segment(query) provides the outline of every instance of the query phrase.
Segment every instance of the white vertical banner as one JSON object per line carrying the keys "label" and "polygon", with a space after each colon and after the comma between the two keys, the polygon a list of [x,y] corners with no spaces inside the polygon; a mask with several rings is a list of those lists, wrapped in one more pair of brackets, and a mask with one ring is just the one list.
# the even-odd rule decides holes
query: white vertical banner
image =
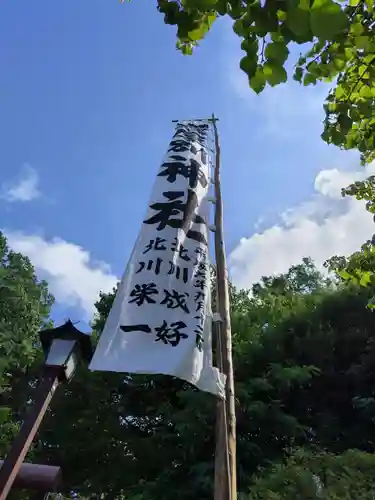
{"label": "white vertical banner", "polygon": [[224,397],[225,378],[212,363],[211,328],[212,324],[209,255],[208,250],[209,236],[207,226],[209,219],[209,206],[210,170],[207,145],[209,123],[178,123],[154,185],[148,209],[126,270],[117,291],[115,299],[90,365],[90,370],[95,370],[151,374],[168,374],[190,382],[202,390]]}

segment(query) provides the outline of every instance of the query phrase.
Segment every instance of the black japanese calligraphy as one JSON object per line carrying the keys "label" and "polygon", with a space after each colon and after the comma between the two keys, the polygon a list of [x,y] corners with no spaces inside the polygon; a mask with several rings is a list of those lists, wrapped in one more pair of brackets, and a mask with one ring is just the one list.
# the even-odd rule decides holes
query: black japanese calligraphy
{"label": "black japanese calligraphy", "polygon": [[[204,264],[206,265],[206,269],[208,269],[208,264],[207,253],[205,249],[200,247],[197,247],[195,250],[196,257],[195,259],[194,266],[199,266],[200,264]],[[199,268],[202,269],[203,269],[203,267]]]}
{"label": "black japanese calligraphy", "polygon": [[144,250],[143,254],[145,254],[151,250],[162,251],[166,250],[166,246],[162,244],[166,242],[167,241],[163,238],[157,237],[155,239],[151,239],[149,243],[145,246],[145,250]]}
{"label": "black japanese calligraphy", "polygon": [[190,296],[187,292],[180,294],[175,290],[171,291],[164,289],[165,297],[159,304],[165,304],[167,308],[171,309],[175,309],[180,308],[186,313],[190,313],[188,307],[186,303],[186,299]]}
{"label": "black japanese calligraphy", "polygon": [[158,291],[155,283],[141,284],[143,285],[136,284],[134,288],[130,293],[130,297],[133,297],[127,302],[136,304],[139,306],[143,305],[145,302],[150,303],[157,303],[152,297],[153,295],[157,295]]}
{"label": "black japanese calligraphy", "polygon": [[189,282],[188,281],[189,275],[189,269],[188,267],[184,267],[182,268],[178,265],[171,261],[169,261],[170,267],[169,272],[168,270],[168,275],[175,275],[176,279],[180,279],[181,275],[184,282],[185,283]]}
{"label": "black japanese calligraphy", "polygon": [[196,310],[197,312],[203,310],[204,310],[204,301],[198,301],[196,304]]}
{"label": "black japanese calligraphy", "polygon": [[207,254],[202,248],[198,247],[194,250],[197,255],[197,259],[195,263],[196,267],[193,275],[196,280],[193,286],[198,289],[194,296],[194,301],[196,305],[196,312],[200,313],[200,316],[195,316],[195,319],[200,319],[200,324],[204,323],[205,305],[205,291],[207,284],[207,276],[208,264],[206,260]]}
{"label": "black japanese calligraphy", "polygon": [[207,129],[202,129],[204,128],[192,124],[186,125],[188,124],[178,124],[176,127],[176,131],[174,135],[175,136],[180,134],[189,136],[190,135],[199,135],[203,137],[207,134],[206,133]]}
{"label": "black japanese calligraphy", "polygon": [[198,131],[207,131],[209,126],[207,123],[203,122],[198,123],[196,122],[191,122],[193,121],[188,122],[184,121],[186,122],[179,122],[176,126],[176,130],[181,129],[179,128],[187,130],[195,129]]}
{"label": "black japanese calligraphy", "polygon": [[198,247],[195,249],[195,253],[202,259],[200,260],[205,260],[207,256],[207,251],[204,249],[200,247]]}
{"label": "black japanese calligraphy", "polygon": [[202,164],[207,165],[207,155],[205,149],[202,147],[198,147],[193,143],[189,141],[182,139],[176,139],[170,143],[169,150],[168,148],[168,153],[172,152],[179,153],[185,153],[189,152],[189,151],[195,155],[200,154],[200,160]]}
{"label": "black japanese calligraphy", "polygon": [[204,323],[204,319],[205,317],[204,312],[200,312],[200,315],[194,316],[194,319],[198,319],[200,320],[199,323],[202,324]]}
{"label": "black japanese calligraphy", "polygon": [[208,128],[203,128],[199,126],[191,125],[181,125],[176,126],[176,131],[170,144],[168,152],[176,152],[180,153],[190,151],[195,155],[199,152],[201,156],[201,160],[203,164],[207,165],[207,157],[205,149]]}
{"label": "black japanese calligraphy", "polygon": [[146,324],[138,324],[136,325],[121,325],[120,328],[123,331],[127,333],[130,332],[136,331],[140,331],[146,333],[151,333],[152,331],[150,327]]}
{"label": "black japanese calligraphy", "polygon": [[205,188],[208,183],[208,181],[204,172],[202,169],[201,164],[194,159],[190,159],[190,163],[188,164],[182,163],[187,160],[183,157],[176,155],[174,155],[169,158],[173,159],[177,159],[179,161],[165,162],[161,167],[163,170],[157,175],[161,177],[166,177],[166,180],[170,183],[176,182],[177,176],[180,175],[189,180],[189,184],[190,188],[195,189],[199,182],[201,186]]}
{"label": "black japanese calligraphy", "polygon": [[194,287],[199,288],[202,290],[204,290],[206,286],[206,280],[202,279],[197,279],[194,285]]}
{"label": "black japanese calligraphy", "polygon": [[176,139],[172,140],[169,146],[168,152],[174,152],[179,153],[186,152],[190,150],[191,145],[190,141],[184,139],[174,138]]}
{"label": "black japanese calligraphy", "polygon": [[182,244],[180,244],[177,238],[174,238],[174,239],[171,246],[171,250],[174,252],[178,253],[179,258],[183,259],[181,260],[189,261],[191,260],[189,256],[187,255],[188,251]]}
{"label": "black japanese calligraphy", "polygon": [[207,268],[207,264],[204,262],[198,262],[197,267],[194,273],[194,277],[198,278],[199,277],[205,278],[206,276]]}
{"label": "black japanese calligraphy", "polygon": [[[165,344],[169,344],[173,347],[175,347],[180,343],[181,339],[187,339],[188,335],[185,333],[180,331],[188,326],[182,321],[173,322],[168,327],[168,323],[164,319],[162,325],[153,329],[156,335],[155,342],[161,341]],[[126,333],[135,332],[137,331],[149,334],[152,333],[152,329],[149,325],[145,324],[136,324],[134,325],[121,325],[120,329]]]}
{"label": "black japanese calligraphy", "polygon": [[161,341],[165,344],[169,344],[174,347],[175,347],[180,343],[181,339],[185,339],[188,338],[188,335],[180,330],[188,326],[182,321],[173,322],[169,327],[167,323],[164,319],[163,324],[159,327],[154,328],[156,333],[157,333],[155,341]]}
{"label": "black japanese calligraphy", "polygon": [[185,140],[198,142],[202,144],[205,142],[207,135],[206,133],[197,129],[195,129],[184,127],[177,127],[174,135],[172,141],[176,138],[184,138]]}
{"label": "black japanese calligraphy", "polygon": [[161,258],[157,258],[155,262],[153,260],[149,260],[147,264],[145,263],[147,262],[139,262],[139,268],[136,272],[136,274],[141,272],[145,269],[149,271],[153,271],[155,275],[158,275],[160,272],[161,265],[163,261],[162,260]]}
{"label": "black japanese calligraphy", "polygon": [[176,131],[173,138],[183,138],[188,141],[193,142],[197,142],[202,145],[205,143],[207,134],[208,126],[207,128],[197,127],[193,125],[188,126],[184,125],[179,125],[176,127]]}
{"label": "black japanese calligraphy", "polygon": [[[146,224],[158,224],[157,229],[159,231],[163,230],[168,226],[175,228],[180,228],[185,232],[186,236],[200,243],[207,245],[206,237],[201,232],[189,229],[192,223],[201,224],[205,224],[204,218],[194,213],[199,203],[195,192],[189,189],[186,203],[181,199],[186,194],[182,191],[171,191],[163,192],[163,196],[170,201],[164,202],[157,202],[150,205],[150,208],[158,212],[143,222]],[[183,218],[175,218],[173,217],[181,214]]]}
{"label": "black japanese calligraphy", "polygon": [[[166,251],[168,242],[165,238],[156,237],[155,239],[151,239],[147,245],[145,245],[144,249],[143,254],[145,254],[152,250],[157,251]],[[170,248],[172,252],[177,253],[179,258],[186,261],[190,261],[192,259],[187,255],[188,251],[179,241],[177,237],[175,237],[172,242]],[[137,272],[141,272],[146,266],[145,262],[140,263],[140,270]],[[153,268],[149,260],[147,267]],[[162,262],[163,261],[159,262],[159,267]]]}

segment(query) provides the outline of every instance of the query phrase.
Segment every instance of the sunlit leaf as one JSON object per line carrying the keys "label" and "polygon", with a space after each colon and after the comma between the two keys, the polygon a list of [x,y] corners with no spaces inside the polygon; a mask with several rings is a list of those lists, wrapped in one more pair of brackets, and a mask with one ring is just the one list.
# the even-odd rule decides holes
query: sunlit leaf
{"label": "sunlit leaf", "polygon": [[262,66],[258,66],[254,75],[249,80],[250,87],[257,93],[258,93],[262,92],[265,87],[266,83],[266,78],[264,74]]}
{"label": "sunlit leaf", "polygon": [[298,67],[297,67],[293,76],[294,80],[301,82],[303,77],[303,72],[302,68]]}
{"label": "sunlit leaf", "polygon": [[268,83],[272,86],[274,86],[287,81],[287,73],[285,69],[280,65],[272,61],[268,61],[270,62],[265,63],[263,69],[264,74]]}
{"label": "sunlit leaf", "polygon": [[332,39],[336,34],[340,33],[348,27],[348,16],[344,13],[343,8],[332,0],[314,0],[314,2],[311,11],[310,23],[311,29],[314,35],[320,38],[328,40]]}
{"label": "sunlit leaf", "polygon": [[303,85],[307,86],[312,84],[315,85],[317,81],[317,79],[314,75],[310,73],[306,73],[303,79]]}
{"label": "sunlit leaf", "polygon": [[268,44],[265,50],[265,55],[267,59],[274,61],[280,64],[282,66],[288,57],[289,51],[287,47],[284,43],[280,42],[274,42]]}
{"label": "sunlit leaf", "polygon": [[296,35],[302,36],[308,34],[310,30],[310,11],[308,10],[297,7],[288,10],[286,14],[286,20],[285,22],[289,29]]}
{"label": "sunlit leaf", "polygon": [[241,69],[250,77],[254,75],[257,68],[257,60],[248,56],[246,56],[241,59],[240,64]]}

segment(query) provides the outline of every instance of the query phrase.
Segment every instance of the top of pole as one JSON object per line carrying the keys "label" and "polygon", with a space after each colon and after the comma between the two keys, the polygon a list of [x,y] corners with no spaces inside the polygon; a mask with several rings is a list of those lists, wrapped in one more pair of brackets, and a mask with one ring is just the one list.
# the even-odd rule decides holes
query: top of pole
{"label": "top of pole", "polygon": [[189,122],[210,122],[214,123],[220,120],[216,117],[215,116],[213,112],[212,115],[210,118],[191,119],[173,120],[172,119],[172,123]]}
{"label": "top of pole", "polygon": [[215,113],[212,113],[212,116],[210,120],[214,125],[218,120],[219,122],[219,118],[216,118],[214,114]]}

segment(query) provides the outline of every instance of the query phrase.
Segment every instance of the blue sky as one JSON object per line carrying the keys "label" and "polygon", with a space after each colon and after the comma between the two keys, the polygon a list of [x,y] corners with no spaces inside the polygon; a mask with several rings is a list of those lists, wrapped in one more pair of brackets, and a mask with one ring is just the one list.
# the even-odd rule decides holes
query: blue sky
{"label": "blue sky", "polygon": [[328,89],[324,87],[302,88],[292,82],[257,96],[250,91],[239,69],[239,40],[232,34],[229,22],[220,20],[192,57],[185,57],[175,50],[175,29],[164,24],[154,2],[137,0],[121,5],[115,0],[67,0],[63,2],[3,0],[0,22],[1,67],[0,96],[2,147],[0,151],[0,226],[6,233],[13,248],[29,255],[41,277],[46,277],[57,299],[56,317],[71,316],[88,320],[95,297],[100,289],[109,289],[123,271],[141,223],[155,174],[173,131],[171,120],[210,116],[213,111],[218,116],[222,147],[222,178],[225,201],[225,225],[231,277],[240,286],[249,286],[263,274],[283,271],[306,255],[312,255],[319,264],[333,253],[347,253],[356,249],[372,232],[372,223],[359,203],[339,199],[339,188],[361,175],[357,155],[326,146],[320,139],[323,100]]}

